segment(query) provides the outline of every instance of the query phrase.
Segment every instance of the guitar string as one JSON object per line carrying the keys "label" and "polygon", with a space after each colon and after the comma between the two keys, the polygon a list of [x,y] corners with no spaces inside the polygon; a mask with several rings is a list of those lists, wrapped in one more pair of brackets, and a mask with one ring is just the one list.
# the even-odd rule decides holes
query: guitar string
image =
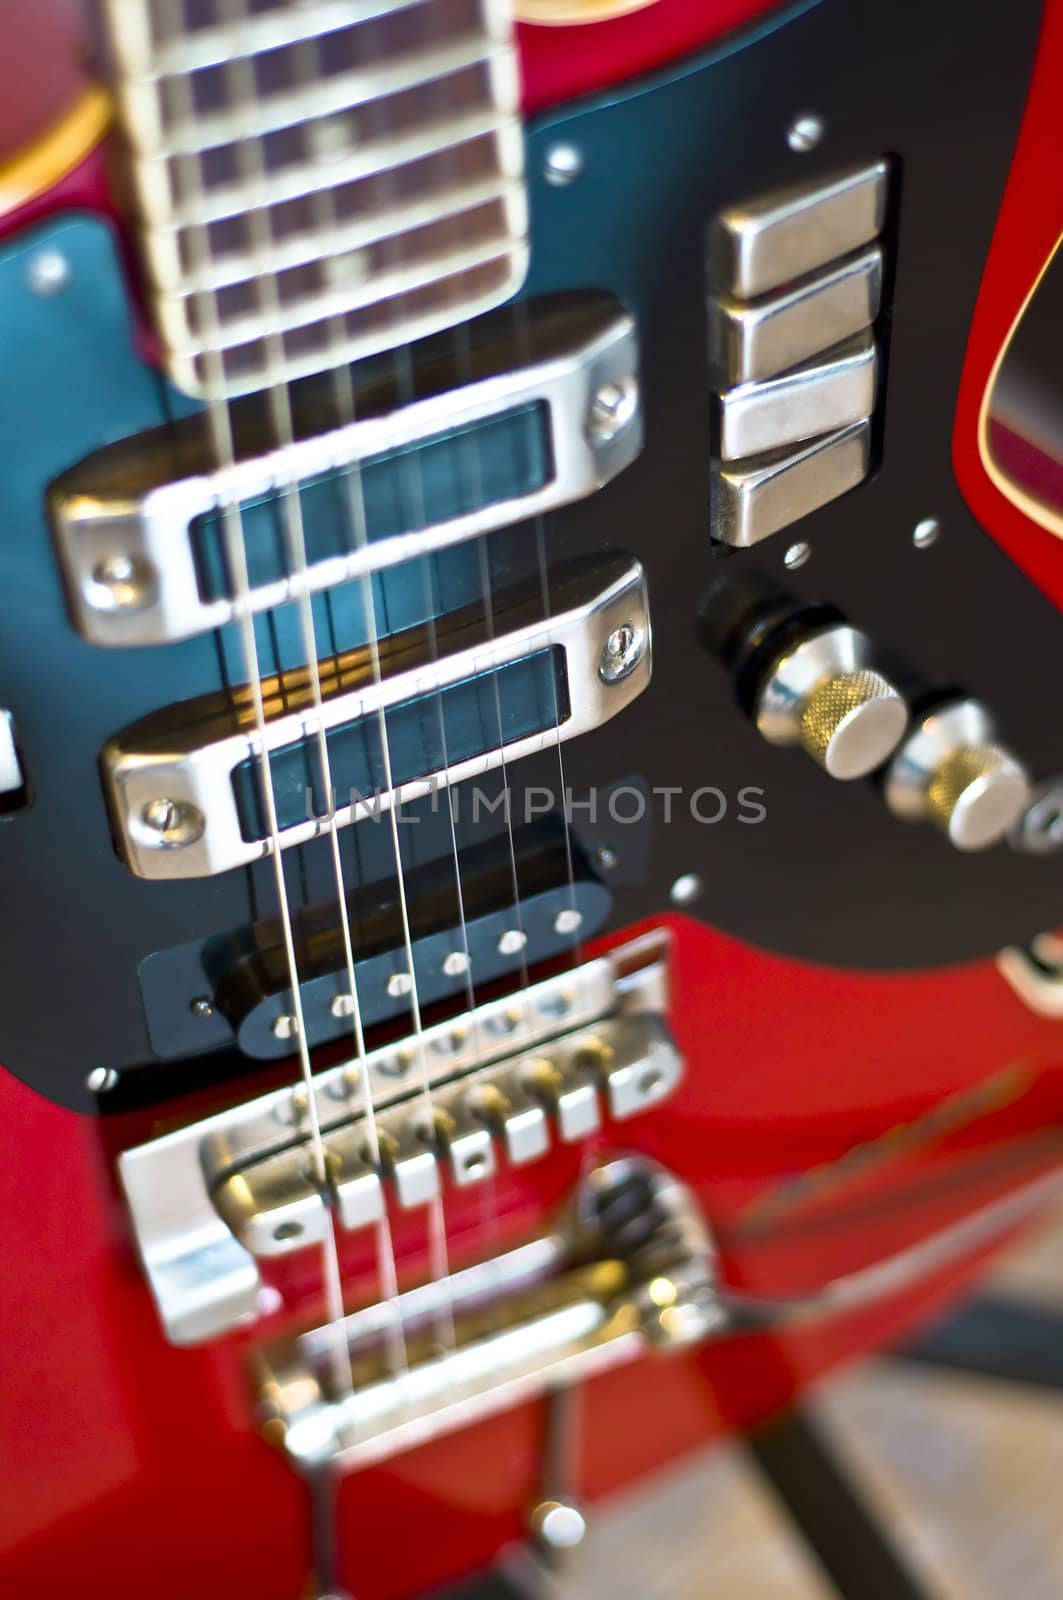
{"label": "guitar string", "polygon": [[[353,1386],[343,1315],[342,1277],[334,1217],[326,1198],[329,1183],[328,1162],[317,1104],[304,1017],[294,935],[269,749],[258,638],[255,625],[243,514],[234,491],[226,496],[221,508],[226,560],[233,592],[233,604],[252,701],[256,735],[253,747],[269,838],[271,860],[287,970],[291,987],[295,1030],[314,1178],[322,1194],[324,1235],[322,1251],[323,1283],[327,1320],[338,1336],[331,1341],[333,1378],[340,1392]],[[201,359],[208,425],[219,469],[231,468],[236,462],[235,435],[227,382],[218,296],[210,284],[211,240],[205,217],[206,181],[201,150],[177,155],[183,194],[193,215],[198,202],[200,220],[189,227],[188,240],[192,261],[191,277],[199,322],[206,335]],[[179,105],[178,118],[194,128],[197,112],[191,74],[180,71],[170,80]],[[166,9],[171,35],[180,38],[186,23],[181,0],[169,0]],[[226,4],[222,13],[226,21],[246,21],[242,5],[236,17]],[[232,63],[222,65],[228,87]]]}
{"label": "guitar string", "polygon": [[[297,592],[302,651],[309,673],[314,709],[315,739],[332,875],[336,892],[337,914],[343,949],[346,991],[335,999],[349,1011],[369,1159],[383,1183],[382,1148],[371,1072],[368,1063],[363,1014],[337,817],[336,794],[325,726],[318,642],[308,578],[309,566],[300,486],[295,482],[281,487],[289,559]],[[398,1298],[398,1268],[394,1241],[386,1197],[374,1225],[376,1259],[382,1299],[391,1309],[385,1340],[389,1370],[394,1378],[406,1378],[409,1366]],[[268,313],[280,325],[279,287],[275,272],[267,267],[275,240],[266,187],[267,173],[263,143],[251,131],[240,144],[257,158],[251,181],[258,188],[261,204],[248,210],[248,223],[255,231],[255,255],[261,267],[257,285],[269,295]],[[295,423],[290,384],[283,375],[285,355],[282,336],[277,331],[267,340],[274,379],[269,391],[272,421],[277,444],[288,449],[294,443]],[[300,64],[313,63],[313,40],[293,47],[296,84],[303,76],[313,80],[314,73],[300,74]],[[253,69],[249,57],[242,57],[242,75],[251,93],[242,96],[241,105],[254,105]],[[329,329],[333,351],[340,347],[335,327]],[[342,1302],[343,1288],[341,1279],[337,1289]],[[346,1370],[350,1379],[349,1351]],[[345,1386],[353,1392],[353,1380]]]}
{"label": "guitar string", "polygon": [[[395,795],[388,719],[380,691],[384,682],[373,573],[367,561],[360,583],[372,678],[377,691],[377,722],[384,792],[389,801],[387,808],[402,936],[414,1056],[419,1072],[426,1141],[432,1147],[436,1118],[413,947],[412,926],[399,829],[401,808]],[[449,1250],[441,1184],[426,1206],[429,1274],[434,1282],[449,1283]],[[350,532],[356,551],[365,551],[370,541],[361,464],[357,458],[344,475]],[[353,425],[357,418],[357,404],[350,366],[346,362],[331,369],[332,398],[340,425]],[[443,1294],[436,1320],[437,1342],[450,1353],[457,1347],[449,1292]],[[336,200],[327,185],[314,196],[315,221],[323,223],[326,231],[336,223]],[[394,171],[388,168],[379,176],[394,195],[396,181]],[[331,324],[334,335],[343,329],[343,315],[338,315]],[[383,117],[385,145],[392,124],[386,110]],[[431,660],[436,661],[435,630],[431,631]],[[397,309],[393,304],[387,312],[393,327]],[[391,355],[393,375],[397,372],[394,349]],[[396,1303],[396,1317],[401,1319],[401,1311]],[[465,938],[462,903],[463,943]]]}

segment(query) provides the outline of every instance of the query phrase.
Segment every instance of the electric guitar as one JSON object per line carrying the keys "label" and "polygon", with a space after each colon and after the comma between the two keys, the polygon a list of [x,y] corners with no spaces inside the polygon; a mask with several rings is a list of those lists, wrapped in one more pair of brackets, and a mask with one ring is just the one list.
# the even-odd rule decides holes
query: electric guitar
{"label": "electric guitar", "polygon": [[0,1583],[5,1594],[411,1598],[489,1567],[512,1549],[557,1567],[600,1501],[729,1429],[756,1424],[841,1360],[894,1339],[967,1283],[989,1254],[1063,1193],[1062,726],[1050,703],[1063,644],[1063,494],[1034,368],[1053,327],[1063,3],[980,0],[336,0],[41,0],[5,22],[0,105],[0,816],[4,1343]]}

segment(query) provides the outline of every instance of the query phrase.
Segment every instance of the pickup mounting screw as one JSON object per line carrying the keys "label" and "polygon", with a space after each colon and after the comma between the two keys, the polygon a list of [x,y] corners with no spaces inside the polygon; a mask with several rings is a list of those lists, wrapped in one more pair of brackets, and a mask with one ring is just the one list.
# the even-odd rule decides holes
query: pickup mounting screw
{"label": "pickup mounting screw", "polygon": [[192,1000],[190,1007],[192,1014],[199,1018],[208,1018],[214,1015],[214,1006],[211,1000],[205,996],[201,996]]}
{"label": "pickup mounting screw", "polygon": [[288,1040],[296,1036],[298,1029],[297,1019],[293,1014],[283,1013],[274,1018],[271,1028],[274,1037],[279,1040]]}
{"label": "pickup mounting screw", "polygon": [[553,926],[556,932],[563,935],[575,932],[581,926],[583,919],[582,913],[574,908],[566,908],[557,913],[554,919]]}
{"label": "pickup mounting screw", "polygon": [[112,1068],[98,1067],[90,1071],[86,1079],[86,1086],[91,1093],[98,1094],[109,1092],[117,1086],[119,1078],[118,1072]]}
{"label": "pickup mounting screw", "polygon": [[620,682],[632,672],[642,658],[645,642],[645,635],[641,627],[630,621],[624,623],[609,634],[602,651],[599,663],[599,675],[603,682],[611,684]]}
{"label": "pickup mounting screw", "polygon": [[205,820],[201,812],[193,805],[166,797],[159,797],[146,803],[141,809],[141,821],[148,834],[148,841],[151,845],[164,848],[185,846],[198,840],[204,832]]}
{"label": "pickup mounting screw", "polygon": [[627,427],[637,413],[639,396],[637,380],[632,373],[619,379],[603,382],[594,393],[589,408],[587,420],[587,431],[594,443],[605,444],[610,442]]}
{"label": "pickup mounting screw", "polygon": [[116,552],[104,557],[94,565],[91,571],[87,598],[94,609],[101,611],[130,611],[140,608],[152,598],[155,586],[153,571],[149,564],[139,558],[123,552]]}
{"label": "pickup mounting screw", "polygon": [[825,133],[825,124],[822,117],[814,113],[805,113],[798,116],[791,124],[787,132],[787,142],[791,150],[797,153],[807,153],[819,145]]}

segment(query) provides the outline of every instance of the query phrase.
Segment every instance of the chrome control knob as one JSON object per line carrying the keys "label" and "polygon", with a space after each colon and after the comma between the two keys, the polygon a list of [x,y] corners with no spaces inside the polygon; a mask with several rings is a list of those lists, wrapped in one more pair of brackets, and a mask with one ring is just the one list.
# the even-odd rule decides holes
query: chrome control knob
{"label": "chrome control knob", "polygon": [[1024,811],[1029,801],[1030,787],[1028,775],[1020,761],[993,738],[994,730],[987,710],[974,700],[961,700],[943,706],[923,718],[898,751],[886,775],[885,798],[894,816],[914,820],[928,819],[943,831],[956,848],[970,852],[984,849],[1002,840]]}
{"label": "chrome control knob", "polygon": [[753,715],[760,733],[774,745],[799,745],[832,777],[845,781],[865,776],[888,761],[903,736],[909,718],[905,701],[891,681],[870,666],[871,646],[864,634],[840,623],[824,628],[800,641],[775,662],[760,690]]}

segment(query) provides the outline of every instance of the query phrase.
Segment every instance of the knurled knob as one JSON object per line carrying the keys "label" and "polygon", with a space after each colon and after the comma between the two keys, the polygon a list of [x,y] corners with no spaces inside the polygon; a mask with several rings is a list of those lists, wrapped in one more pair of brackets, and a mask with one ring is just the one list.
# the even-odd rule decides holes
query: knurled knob
{"label": "knurled knob", "polygon": [[1029,786],[1025,768],[1006,750],[994,743],[962,746],[945,758],[933,771],[927,791],[927,811],[934,823],[945,832],[955,846],[963,850],[981,850],[1003,839],[1027,805]]}
{"label": "knurled knob", "polygon": [[835,779],[848,780],[865,776],[889,759],[905,729],[908,709],[901,695],[887,679],[873,670],[863,669],[832,677],[816,687],[807,700],[800,718],[800,741],[805,751]]}

